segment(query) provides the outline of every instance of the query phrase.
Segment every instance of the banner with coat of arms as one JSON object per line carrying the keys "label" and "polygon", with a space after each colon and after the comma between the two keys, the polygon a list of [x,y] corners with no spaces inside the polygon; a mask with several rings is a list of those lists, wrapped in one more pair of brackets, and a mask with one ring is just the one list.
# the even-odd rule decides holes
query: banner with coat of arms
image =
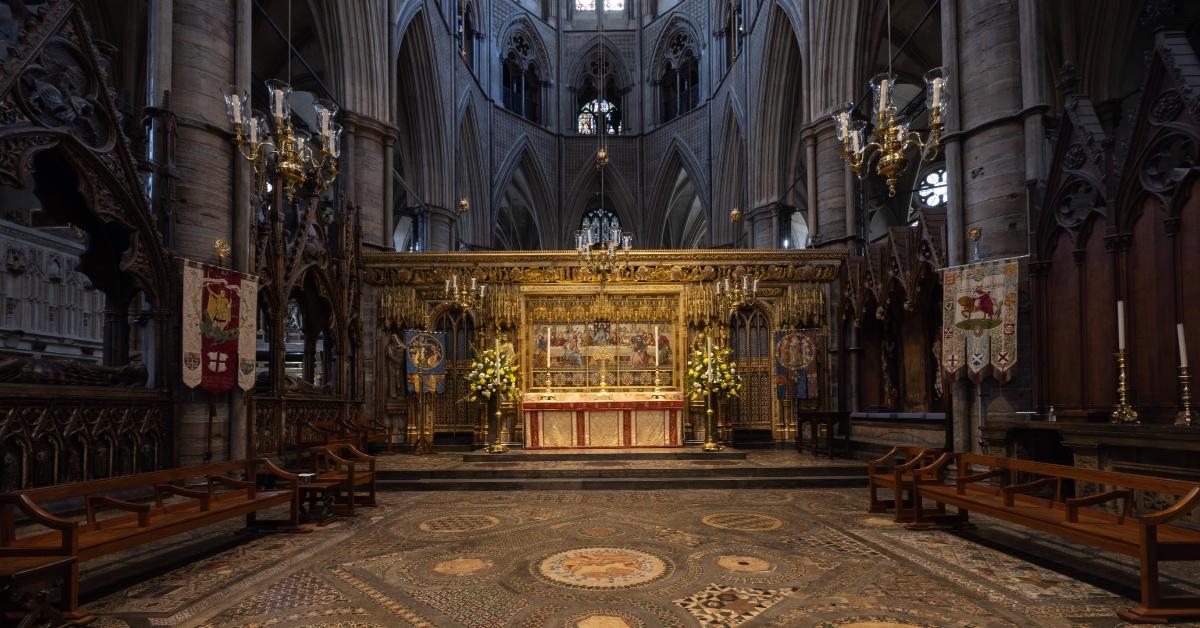
{"label": "banner with coat of arms", "polygon": [[782,400],[795,399],[817,399],[820,393],[819,378],[820,335],[817,329],[777,330],[774,335],[776,360],[775,375],[777,398]]}
{"label": "banner with coat of arms", "polygon": [[406,364],[408,392],[423,393],[433,392],[440,393],[445,392],[445,334],[441,332],[434,332],[410,330],[405,332]]}
{"label": "banner with coat of arms", "polygon": [[191,388],[199,387],[212,395],[230,391],[236,383],[243,390],[249,390],[254,386],[256,371],[257,278],[234,271],[183,259],[182,356],[182,377],[184,384]]}
{"label": "banner with coat of arms", "polygon": [[1015,257],[943,269],[943,320],[941,361],[944,375],[951,380],[965,374],[978,383],[989,371],[1001,384],[1007,380],[1017,361],[1017,343],[1019,262]]}

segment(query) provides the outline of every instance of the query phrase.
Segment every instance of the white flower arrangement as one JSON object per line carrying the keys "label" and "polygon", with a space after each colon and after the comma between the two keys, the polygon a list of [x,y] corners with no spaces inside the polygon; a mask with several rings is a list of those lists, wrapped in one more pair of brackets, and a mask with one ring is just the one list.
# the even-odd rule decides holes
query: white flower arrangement
{"label": "white flower arrangement", "polygon": [[690,399],[696,401],[703,400],[709,393],[713,394],[719,399],[725,399],[739,397],[742,386],[742,376],[737,372],[737,363],[731,360],[731,350],[727,348],[713,347],[711,351],[711,371],[709,367],[710,355],[706,347],[698,346],[691,351],[685,374],[685,387]]}
{"label": "white flower arrangement", "polygon": [[494,349],[476,350],[470,371],[466,375],[468,390],[464,400],[472,402],[480,400],[489,400],[494,395],[514,401],[520,398],[519,373],[516,357],[510,353],[501,352],[499,362]]}

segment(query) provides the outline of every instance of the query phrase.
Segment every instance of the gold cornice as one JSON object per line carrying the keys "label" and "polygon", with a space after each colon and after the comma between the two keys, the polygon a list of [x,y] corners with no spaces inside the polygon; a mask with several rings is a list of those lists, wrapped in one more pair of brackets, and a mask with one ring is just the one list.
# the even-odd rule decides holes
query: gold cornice
{"label": "gold cornice", "polygon": [[[707,249],[703,250],[636,250],[629,253],[630,272],[614,279],[613,283],[692,282],[709,281],[740,268],[767,281],[829,282],[835,280],[848,253],[843,249],[808,250],[786,249]],[[374,285],[423,285],[439,283],[454,274],[466,275],[479,274],[494,283],[595,283],[579,268],[577,254],[572,249],[563,251],[370,253],[364,255],[364,281]]]}

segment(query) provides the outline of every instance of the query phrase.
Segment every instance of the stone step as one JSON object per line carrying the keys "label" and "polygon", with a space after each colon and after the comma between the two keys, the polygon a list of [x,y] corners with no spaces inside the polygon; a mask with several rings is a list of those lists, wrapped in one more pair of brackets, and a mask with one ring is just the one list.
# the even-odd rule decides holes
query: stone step
{"label": "stone step", "polygon": [[582,478],[523,478],[501,479],[423,479],[393,480],[379,479],[376,489],[391,491],[505,491],[590,490],[631,490],[801,488],[865,487],[868,481],[865,474],[849,475],[732,477],[608,477]]}
{"label": "stone step", "polygon": [[668,478],[759,477],[790,477],[865,476],[867,470],[861,465],[834,465],[795,467],[752,467],[748,466],[698,465],[694,467],[655,468],[640,465],[628,467],[598,465],[591,467],[564,469],[508,468],[469,468],[414,470],[379,470],[377,478],[381,481],[501,479],[578,479],[655,477]]}
{"label": "stone step", "polygon": [[560,451],[546,450],[530,451],[514,450],[501,454],[490,454],[480,450],[463,455],[462,460],[470,463],[503,461],[516,462],[561,461],[591,461],[686,460],[745,460],[748,455],[746,451],[730,449],[714,452],[703,452],[697,447],[672,449],[582,450],[564,450]]}

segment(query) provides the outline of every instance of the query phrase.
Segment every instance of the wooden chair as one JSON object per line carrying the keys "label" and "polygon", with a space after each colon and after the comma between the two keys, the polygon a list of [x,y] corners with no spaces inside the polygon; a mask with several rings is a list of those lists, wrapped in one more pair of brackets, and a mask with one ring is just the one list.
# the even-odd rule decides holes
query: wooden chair
{"label": "wooden chair", "polygon": [[[376,480],[375,457],[364,453],[350,444],[337,444],[310,448],[310,454],[315,481],[336,481],[342,483],[342,496],[336,505],[348,515],[353,517],[356,505],[369,506],[376,506]],[[360,487],[365,488],[365,494],[360,493]]]}
{"label": "wooden chair", "polygon": [[[913,509],[914,500],[913,487],[915,469],[929,465],[940,455],[940,450],[909,446],[896,446],[880,458],[868,461],[869,491],[869,512],[881,513],[893,508],[896,522],[912,521],[915,515]],[[880,500],[877,493],[881,487],[891,491],[893,498],[889,500]]]}

